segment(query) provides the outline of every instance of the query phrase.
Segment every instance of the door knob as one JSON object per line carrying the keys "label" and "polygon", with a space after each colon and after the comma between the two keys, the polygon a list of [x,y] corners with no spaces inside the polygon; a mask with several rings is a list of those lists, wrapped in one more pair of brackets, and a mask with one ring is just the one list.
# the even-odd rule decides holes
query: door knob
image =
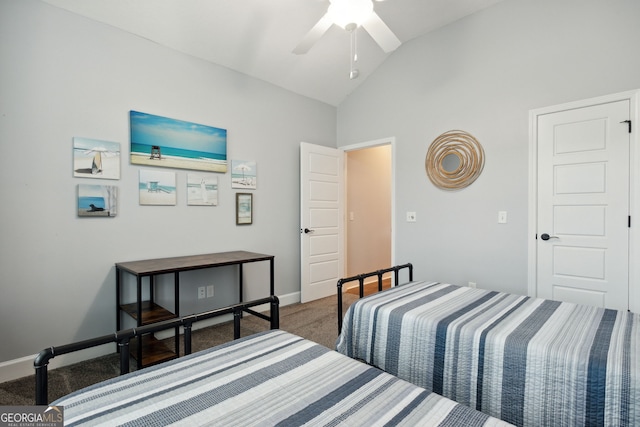
{"label": "door knob", "polygon": [[316,231],[308,228],[304,228],[304,232],[305,234],[314,233],[312,232]]}
{"label": "door knob", "polygon": [[556,236],[550,236],[549,234],[545,233],[544,233],[540,236],[541,238],[541,239],[546,241],[550,239],[557,239],[560,237]]}

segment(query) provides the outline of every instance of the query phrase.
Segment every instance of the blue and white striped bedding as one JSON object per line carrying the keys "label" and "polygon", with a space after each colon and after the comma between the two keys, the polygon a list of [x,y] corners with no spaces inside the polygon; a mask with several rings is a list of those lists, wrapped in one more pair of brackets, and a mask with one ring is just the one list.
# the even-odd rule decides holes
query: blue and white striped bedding
{"label": "blue and white striped bedding", "polygon": [[345,316],[342,331],[337,343],[337,351],[361,360],[429,390],[516,425],[533,426],[566,426],[587,425],[610,426],[640,426],[640,316],[636,314],[431,282],[411,282],[362,299],[351,305]]}
{"label": "blue and white striped bedding", "polygon": [[131,426],[178,425],[253,426],[339,425],[368,426],[382,425],[433,426],[499,426],[508,424],[442,397],[314,343],[280,330],[271,330],[103,382],[71,394],[53,403],[64,406],[65,425],[127,425]]}

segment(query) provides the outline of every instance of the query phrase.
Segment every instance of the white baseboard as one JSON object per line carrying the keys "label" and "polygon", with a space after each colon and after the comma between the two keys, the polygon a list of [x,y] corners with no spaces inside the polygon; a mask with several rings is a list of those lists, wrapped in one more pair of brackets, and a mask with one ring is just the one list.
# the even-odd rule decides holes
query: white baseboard
{"label": "white baseboard", "polygon": [[33,355],[0,363],[0,383],[12,380],[34,374],[34,368],[33,363],[36,355]]}
{"label": "white baseboard", "polygon": [[[114,353],[116,349],[116,343],[107,344],[76,352],[59,356],[52,359],[47,368],[53,369],[91,359],[109,354]],[[11,360],[0,363],[0,383],[32,375],[35,373],[34,365],[34,361],[37,355],[33,355]]]}
{"label": "white baseboard", "polygon": [[[33,364],[36,354],[3,362],[0,362],[0,383],[9,381],[32,375],[35,373]],[[89,349],[52,358],[49,364],[49,369],[53,369],[113,353],[115,352],[115,344],[107,344]],[[228,321],[232,319],[232,315],[228,315],[199,322],[193,326],[193,330],[199,329]],[[293,293],[279,296],[280,302],[280,307],[293,304],[300,302],[300,292]],[[256,311],[261,312],[267,311],[271,308],[269,304],[265,304],[252,308]],[[164,332],[156,334],[157,338],[162,339],[173,336],[173,332],[165,331]]]}

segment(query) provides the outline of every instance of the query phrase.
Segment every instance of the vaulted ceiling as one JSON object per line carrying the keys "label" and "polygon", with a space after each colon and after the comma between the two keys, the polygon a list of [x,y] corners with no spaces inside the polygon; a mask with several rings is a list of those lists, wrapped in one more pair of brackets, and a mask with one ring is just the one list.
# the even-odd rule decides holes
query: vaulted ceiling
{"label": "vaulted ceiling", "polygon": [[[292,52],[302,39],[327,11],[329,0],[41,0],[48,3],[150,40],[159,44],[268,82],[302,95],[333,105],[338,105],[382,63],[394,52],[385,53],[363,28],[357,29],[358,79],[350,79],[350,34],[336,25],[331,26],[306,54],[296,54]],[[386,0],[374,2],[374,10],[403,44],[404,43],[503,0]]]}

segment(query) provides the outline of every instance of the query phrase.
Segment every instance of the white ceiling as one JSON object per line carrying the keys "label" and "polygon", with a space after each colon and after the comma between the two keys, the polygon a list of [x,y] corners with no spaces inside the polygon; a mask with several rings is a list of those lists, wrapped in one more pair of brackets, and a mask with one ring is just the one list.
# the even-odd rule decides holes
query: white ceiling
{"label": "white ceiling", "polygon": [[[338,105],[383,62],[394,53],[385,54],[365,31],[359,29],[357,35],[360,78],[349,80],[350,41],[348,32],[334,25],[304,56],[291,53],[305,35],[326,12],[329,5],[329,0],[41,0],[45,2],[121,29],[185,53],[271,83],[294,92],[333,105]],[[403,43],[503,0],[387,0],[375,3],[375,11]]]}

